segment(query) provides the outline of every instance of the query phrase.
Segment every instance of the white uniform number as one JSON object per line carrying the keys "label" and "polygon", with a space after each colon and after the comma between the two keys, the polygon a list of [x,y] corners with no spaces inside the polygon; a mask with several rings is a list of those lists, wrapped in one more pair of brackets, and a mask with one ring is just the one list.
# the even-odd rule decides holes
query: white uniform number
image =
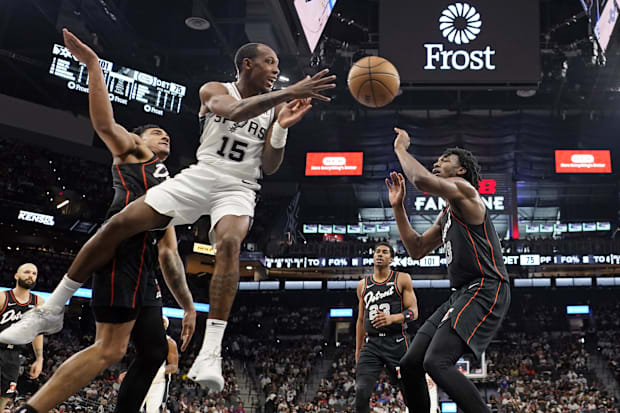
{"label": "white uniform number", "polygon": [[248,147],[248,143],[239,141],[237,140],[233,140],[231,145],[227,145],[231,139],[226,136],[222,136],[222,144],[220,148],[216,153],[222,157],[227,158],[233,161],[242,162],[245,155],[245,148]]}
{"label": "white uniform number", "polygon": [[371,322],[377,315],[379,311],[380,311],[386,314],[386,315],[390,315],[390,305],[386,303],[381,303],[383,304],[374,304],[370,306],[368,310],[369,312],[369,318]]}

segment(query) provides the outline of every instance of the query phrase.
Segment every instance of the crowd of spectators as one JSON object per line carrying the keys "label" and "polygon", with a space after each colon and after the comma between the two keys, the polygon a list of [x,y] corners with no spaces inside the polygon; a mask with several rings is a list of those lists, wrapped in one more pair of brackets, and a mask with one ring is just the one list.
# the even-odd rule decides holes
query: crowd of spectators
{"label": "crowd of spectators", "polygon": [[42,213],[46,210],[52,213],[57,213],[55,201],[59,195],[63,199],[70,198],[72,202],[69,207],[75,210],[83,219],[102,220],[108,205],[112,198],[111,175],[110,167],[102,163],[91,162],[79,157],[53,152],[43,148],[0,137],[0,160],[4,166],[0,171],[0,193],[3,200],[13,203],[35,205]]}
{"label": "crowd of spectators", "polygon": [[[321,380],[317,393],[312,402],[312,412],[329,413],[354,412],[355,398],[355,373],[356,369],[355,356],[355,350],[353,345],[349,344],[340,346],[336,353],[327,377]],[[388,378],[384,371],[380,376],[370,400],[371,413],[400,413],[405,412],[405,406],[398,388]]]}
{"label": "crowd of spectators", "polygon": [[602,390],[597,378],[588,368],[588,354],[581,339],[568,331],[549,332],[545,331],[535,335],[519,332],[506,333],[501,344],[491,346],[487,352],[487,356],[491,363],[488,368],[490,382],[498,384],[498,396],[490,398],[489,402],[498,413],[539,412],[559,413],[564,412],[617,412],[617,402],[613,396]]}
{"label": "crowd of spectators", "polygon": [[599,311],[594,315],[595,325],[592,330],[597,338],[596,349],[603,357],[608,364],[608,366],[613,373],[618,383],[620,383],[620,320],[617,315],[620,311],[620,303],[615,303],[604,306],[605,311]]}

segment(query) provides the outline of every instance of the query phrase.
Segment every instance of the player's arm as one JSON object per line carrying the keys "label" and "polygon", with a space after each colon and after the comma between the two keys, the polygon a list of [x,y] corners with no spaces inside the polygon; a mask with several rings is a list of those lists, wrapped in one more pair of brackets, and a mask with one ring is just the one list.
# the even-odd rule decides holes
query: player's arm
{"label": "player's arm", "polygon": [[[44,358],[43,353],[44,340],[43,335],[39,335],[35,337],[32,343],[33,350],[35,355],[35,360],[30,369],[30,376],[32,379],[36,379],[42,371]],[[45,302],[41,297],[37,296],[36,307],[41,305]]]}
{"label": "player's arm", "polygon": [[401,239],[409,255],[415,259],[420,259],[441,245],[441,228],[439,222],[439,216],[431,227],[421,235],[413,229],[409,221],[404,205],[404,201],[406,193],[405,179],[402,174],[398,173],[392,172],[389,179],[385,180],[389,195],[389,201],[392,206],[394,215]]}
{"label": "player's arm", "polygon": [[272,123],[271,127],[269,128],[262,156],[262,168],[266,175],[270,175],[277,172],[283,160],[288,131],[289,128],[299,122],[303,117],[312,107],[310,98],[306,99],[296,99],[286,104],[279,105],[276,109],[276,122]]}
{"label": "player's arm", "polygon": [[406,176],[415,187],[421,191],[436,195],[448,200],[453,200],[472,199],[477,197],[476,189],[463,179],[458,177],[450,178],[443,178],[434,175],[429,171],[407,151],[410,144],[410,138],[406,131],[398,128],[394,128],[397,134],[394,144],[394,149],[403,170]]}
{"label": "player's arm", "polygon": [[402,294],[403,306],[404,309],[402,313],[391,315],[392,319],[392,323],[400,324],[418,319],[419,314],[418,311],[417,298],[413,290],[411,277],[405,273],[399,273],[398,278],[397,285]]}
{"label": "player's arm", "polygon": [[63,29],[64,42],[69,51],[80,61],[85,64],[88,70],[89,102],[89,111],[91,122],[98,135],[104,142],[114,156],[121,156],[136,150],[137,144],[134,135],[129,132],[115,121],[113,111],[105,81],[103,72],[99,63],[98,57],[94,51],[66,29]]}
{"label": "player's arm", "polygon": [[364,318],[365,308],[363,299],[362,295],[365,282],[363,278],[358,284],[357,289],[357,295],[359,303],[358,316],[356,324],[356,348],[355,359],[357,364],[363,343],[365,334],[364,327]]}
{"label": "player's arm", "polygon": [[158,257],[164,279],[169,289],[177,302],[184,311],[181,336],[182,340],[182,352],[186,349],[193,335],[195,329],[196,315],[196,311],[193,302],[193,298],[187,284],[183,263],[177,248],[177,240],[174,227],[169,227],[164,235],[158,244]]}
{"label": "player's arm", "polygon": [[176,343],[171,337],[167,337],[168,347],[168,352],[165,369],[165,374],[175,374],[178,370],[178,351]]}
{"label": "player's arm", "polygon": [[325,69],[310,77],[308,76],[302,80],[284,89],[266,93],[238,100],[229,95],[225,87],[220,82],[209,82],[203,85],[199,91],[201,103],[200,115],[210,112],[236,122],[242,122],[253,118],[284,102],[294,99],[314,98],[325,101],[331,101],[328,97],[321,95],[320,92],[334,87],[335,76],[325,76],[329,70]]}

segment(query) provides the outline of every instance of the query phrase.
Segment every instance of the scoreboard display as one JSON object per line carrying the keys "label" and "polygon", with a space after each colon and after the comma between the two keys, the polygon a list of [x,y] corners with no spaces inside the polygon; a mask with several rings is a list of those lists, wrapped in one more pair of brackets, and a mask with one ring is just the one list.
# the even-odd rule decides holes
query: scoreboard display
{"label": "scoreboard display", "polygon": [[[166,112],[179,113],[181,108],[182,100],[186,93],[186,87],[176,83],[162,80],[155,76],[129,68],[119,66],[108,60],[99,59],[111,101],[120,104],[127,105],[131,102],[136,102],[141,105],[145,112],[161,116]],[[85,64],[80,62],[62,45],[54,44],[52,52],[53,57],[49,72],[53,76],[67,80],[68,89],[88,94],[88,72]]]}

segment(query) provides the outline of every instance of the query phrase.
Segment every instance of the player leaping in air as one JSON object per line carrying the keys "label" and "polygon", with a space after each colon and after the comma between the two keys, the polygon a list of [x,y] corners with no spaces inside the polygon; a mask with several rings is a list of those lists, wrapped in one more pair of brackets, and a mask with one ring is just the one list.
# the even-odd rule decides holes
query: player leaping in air
{"label": "player leaping in air", "polygon": [[411,227],[404,207],[405,180],[402,174],[392,173],[386,181],[389,192],[389,198],[403,243],[412,259],[420,259],[443,244],[445,251],[447,268],[452,294],[426,321],[417,332],[406,355],[400,361],[401,373],[405,386],[406,400],[415,400],[415,406],[409,406],[411,413],[429,413],[430,402],[425,372],[467,413],[485,413],[490,411],[474,384],[457,369],[455,364],[464,353],[473,353],[478,359],[499,328],[510,304],[510,285],[502,254],[500,242],[489,214],[477,191],[480,178],[480,167],[472,153],[464,149],[454,148],[446,150],[433,166],[432,173],[407,152],[411,140],[406,131],[396,128],[397,136],[394,143],[394,149],[406,176],[418,189],[444,198],[447,205],[430,229],[420,235]]}
{"label": "player leaping in air", "polygon": [[209,290],[210,311],[202,348],[189,373],[189,377],[214,391],[220,391],[224,385],[221,369],[221,343],[239,280],[239,256],[241,244],[249,230],[260,185],[258,181],[263,172],[270,175],[277,171],[283,159],[288,129],[299,122],[311,108],[311,99],[330,101],[322,92],[334,87],[335,76],[327,76],[327,68],[282,90],[271,91],[280,71],[278,56],[268,45],[251,43],[238,48],[234,61],[238,75],[235,83],[208,82],[200,88],[201,106],[199,116],[201,128],[200,145],[197,151],[197,162],[165,182],[149,190],[146,195],[135,200],[113,217],[82,247],[65,276],[41,310],[31,311],[19,325],[5,331],[0,340],[26,343],[41,332],[57,331],[61,328],[64,303],[92,273],[108,263],[121,243],[136,234],[154,229],[195,222],[202,215],[211,215],[210,239],[216,246],[216,264]]}

